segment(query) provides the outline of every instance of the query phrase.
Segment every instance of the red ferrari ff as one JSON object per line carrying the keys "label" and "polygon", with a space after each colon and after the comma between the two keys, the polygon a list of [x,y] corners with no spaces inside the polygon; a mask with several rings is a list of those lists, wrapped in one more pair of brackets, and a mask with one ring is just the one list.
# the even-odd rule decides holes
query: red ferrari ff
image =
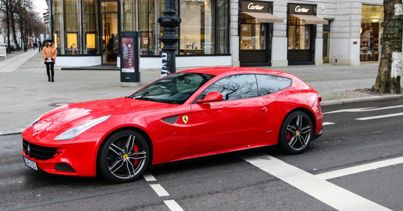
{"label": "red ferrari ff", "polygon": [[320,106],[321,97],[314,89],[293,75],[284,72],[254,68],[226,67],[215,67],[186,70],[160,79],[142,88],[130,96],[113,99],[76,103],[54,109],[37,119],[22,133],[23,141],[23,160],[26,165],[35,170],[41,170],[51,174],[79,176],[94,176],[98,174],[114,182],[126,182],[136,180],[151,165],[265,146],[278,145],[286,152],[291,154],[303,152],[313,139],[321,135],[323,118]]}

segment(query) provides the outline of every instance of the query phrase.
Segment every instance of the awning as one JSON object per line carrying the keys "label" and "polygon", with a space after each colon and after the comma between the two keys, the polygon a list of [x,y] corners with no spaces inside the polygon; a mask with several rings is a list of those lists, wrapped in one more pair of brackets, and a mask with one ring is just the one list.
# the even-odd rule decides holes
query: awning
{"label": "awning", "polygon": [[283,23],[284,19],[273,15],[269,13],[265,13],[247,12],[242,12],[242,14],[244,14],[252,18],[256,19],[256,22],[263,23]]}
{"label": "awning", "polygon": [[292,14],[292,16],[293,16],[304,21],[306,25],[307,24],[328,24],[328,21],[322,18],[312,15],[298,15]]}

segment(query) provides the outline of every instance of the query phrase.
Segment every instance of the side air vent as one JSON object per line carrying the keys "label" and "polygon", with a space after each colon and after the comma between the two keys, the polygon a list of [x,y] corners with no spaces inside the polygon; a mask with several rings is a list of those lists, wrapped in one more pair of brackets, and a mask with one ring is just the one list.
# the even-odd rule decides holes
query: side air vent
{"label": "side air vent", "polygon": [[163,118],[162,121],[169,124],[173,124],[176,123],[179,117],[180,116],[173,116],[171,117]]}

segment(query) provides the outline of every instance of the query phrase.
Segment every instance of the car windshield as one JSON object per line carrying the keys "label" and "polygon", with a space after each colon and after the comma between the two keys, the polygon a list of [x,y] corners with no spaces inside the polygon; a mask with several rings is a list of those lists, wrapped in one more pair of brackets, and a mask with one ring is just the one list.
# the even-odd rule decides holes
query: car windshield
{"label": "car windshield", "polygon": [[180,73],[167,76],[153,83],[138,91],[129,97],[135,99],[146,100],[159,102],[179,104],[183,104],[192,94],[213,77],[212,75],[203,74],[199,73]]}

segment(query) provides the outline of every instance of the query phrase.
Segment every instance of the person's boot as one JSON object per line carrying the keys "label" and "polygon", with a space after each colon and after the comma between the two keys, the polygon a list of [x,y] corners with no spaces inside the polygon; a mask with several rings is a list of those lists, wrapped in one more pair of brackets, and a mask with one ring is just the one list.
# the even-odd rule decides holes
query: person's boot
{"label": "person's boot", "polygon": [[54,82],[54,78],[52,78],[51,82]]}
{"label": "person's boot", "polygon": [[49,77],[48,80],[49,83],[51,81]]}

